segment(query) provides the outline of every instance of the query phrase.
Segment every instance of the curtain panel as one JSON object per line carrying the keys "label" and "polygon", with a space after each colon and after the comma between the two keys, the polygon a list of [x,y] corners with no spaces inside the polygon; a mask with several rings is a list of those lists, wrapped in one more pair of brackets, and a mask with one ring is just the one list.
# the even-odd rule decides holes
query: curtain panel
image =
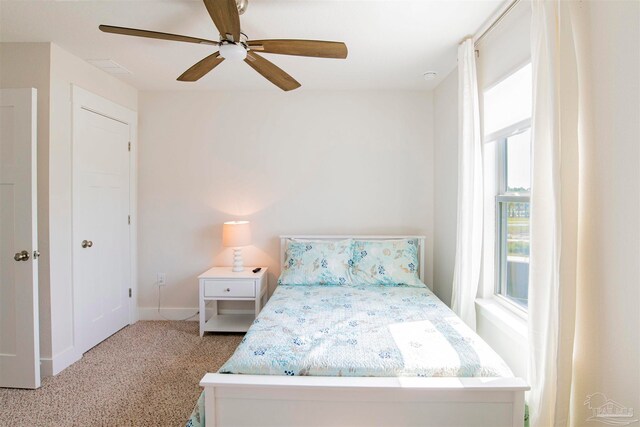
{"label": "curtain panel", "polygon": [[458,153],[458,198],[456,252],[452,293],[452,309],[475,331],[476,323],[475,301],[480,275],[482,251],[483,205],[482,140],[481,134],[475,48],[473,40],[469,38],[462,42],[458,49],[458,93],[459,101],[458,124],[459,130]]}
{"label": "curtain panel", "polygon": [[531,38],[533,81],[531,227],[529,310],[529,341],[530,345],[529,380],[531,387],[528,397],[531,427],[567,426],[569,422],[576,309],[576,280],[578,268],[578,245],[580,221],[579,208],[579,115],[581,111],[579,88],[580,71],[578,67],[576,46],[572,22],[572,2],[553,0],[533,0],[532,6]]}

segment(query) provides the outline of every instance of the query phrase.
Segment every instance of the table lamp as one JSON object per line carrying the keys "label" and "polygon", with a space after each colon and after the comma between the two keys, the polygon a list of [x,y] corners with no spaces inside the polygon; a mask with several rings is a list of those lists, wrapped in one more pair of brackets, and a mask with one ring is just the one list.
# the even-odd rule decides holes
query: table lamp
{"label": "table lamp", "polygon": [[250,226],[249,221],[231,221],[223,223],[223,233],[222,242],[224,247],[232,247],[234,252],[233,261],[233,272],[241,272],[244,270],[242,256],[242,247],[250,244],[251,240]]}

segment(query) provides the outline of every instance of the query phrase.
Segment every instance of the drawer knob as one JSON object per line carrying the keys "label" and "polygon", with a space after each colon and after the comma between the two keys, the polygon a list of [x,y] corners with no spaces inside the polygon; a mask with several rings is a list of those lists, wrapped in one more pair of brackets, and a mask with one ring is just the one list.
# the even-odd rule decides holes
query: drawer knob
{"label": "drawer knob", "polygon": [[230,292],[230,288],[226,288],[225,291],[226,292]]}

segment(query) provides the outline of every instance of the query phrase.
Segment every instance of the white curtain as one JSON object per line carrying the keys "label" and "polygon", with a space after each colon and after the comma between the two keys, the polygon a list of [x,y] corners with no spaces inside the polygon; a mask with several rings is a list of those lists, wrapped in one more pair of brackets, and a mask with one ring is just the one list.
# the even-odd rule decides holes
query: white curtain
{"label": "white curtain", "polygon": [[481,141],[475,47],[472,39],[465,39],[458,48],[458,99],[459,103],[458,126],[459,130],[458,151],[458,193],[456,254],[452,293],[452,308],[469,326],[475,330],[476,321],[475,302],[480,274],[482,243],[483,207],[482,139]]}
{"label": "white curtain", "polygon": [[579,203],[579,119],[580,108],[578,84],[580,77],[574,33],[572,26],[572,2],[557,0],[533,0],[531,33],[533,81],[532,152],[531,232],[529,292],[529,337],[530,349],[529,378],[531,390],[528,396],[531,427],[567,426],[569,421],[576,306],[576,275],[578,267],[578,231],[580,226]]}

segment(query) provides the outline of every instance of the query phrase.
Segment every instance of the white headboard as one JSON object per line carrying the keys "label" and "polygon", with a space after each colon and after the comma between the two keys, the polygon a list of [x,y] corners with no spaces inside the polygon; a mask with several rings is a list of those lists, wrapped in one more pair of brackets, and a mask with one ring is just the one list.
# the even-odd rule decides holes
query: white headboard
{"label": "white headboard", "polygon": [[418,239],[418,250],[419,260],[418,271],[420,280],[424,283],[424,256],[425,236],[405,235],[280,235],[280,268],[284,265],[288,239],[309,240],[314,240],[333,241],[346,239],[363,240],[387,240],[410,239]]}

